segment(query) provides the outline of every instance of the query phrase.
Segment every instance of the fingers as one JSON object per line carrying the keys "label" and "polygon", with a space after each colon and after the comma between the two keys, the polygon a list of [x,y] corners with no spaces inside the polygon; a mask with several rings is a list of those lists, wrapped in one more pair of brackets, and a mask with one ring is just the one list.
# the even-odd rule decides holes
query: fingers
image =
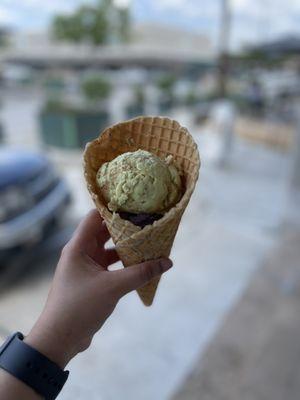
{"label": "fingers", "polygon": [[118,254],[114,248],[110,248],[108,249],[98,249],[98,250],[92,258],[96,262],[106,269],[111,265],[120,260]]}
{"label": "fingers", "polygon": [[150,281],[155,277],[160,275],[165,272],[172,267],[172,261],[169,259],[159,259],[146,262],[120,270],[110,272],[111,277],[113,285],[118,293],[120,297],[131,291],[143,286]]}
{"label": "fingers", "polygon": [[104,223],[102,218],[99,213],[95,208],[94,210],[90,211],[87,215],[81,222],[74,233],[71,241],[73,246],[84,250],[86,246],[90,245],[91,242],[95,240],[99,243],[104,244],[110,237],[109,233]]}
{"label": "fingers", "polygon": [[109,248],[111,249],[106,249],[104,255],[105,253],[105,267],[107,267],[115,263],[120,260],[119,256],[117,252],[114,248]]}
{"label": "fingers", "polygon": [[104,245],[111,237],[105,222],[106,221],[102,220],[102,225],[101,236],[100,234],[97,238],[97,242],[99,246]]}

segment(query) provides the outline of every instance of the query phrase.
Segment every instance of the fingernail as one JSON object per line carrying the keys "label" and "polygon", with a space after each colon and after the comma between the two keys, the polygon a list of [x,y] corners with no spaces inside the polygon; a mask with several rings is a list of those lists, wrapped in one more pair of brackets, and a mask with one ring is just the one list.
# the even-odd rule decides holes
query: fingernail
{"label": "fingernail", "polygon": [[163,272],[164,272],[171,268],[173,264],[171,260],[169,259],[161,259],[159,263],[160,263],[160,266]]}

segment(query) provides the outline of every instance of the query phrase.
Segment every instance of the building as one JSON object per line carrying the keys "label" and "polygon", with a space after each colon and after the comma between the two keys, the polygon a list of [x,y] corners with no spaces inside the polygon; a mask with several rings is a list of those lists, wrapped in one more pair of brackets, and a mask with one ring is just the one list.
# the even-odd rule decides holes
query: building
{"label": "building", "polygon": [[36,69],[63,68],[69,69],[104,68],[117,69],[123,67],[131,67],[181,69],[191,66],[202,66],[212,63],[214,56],[212,45],[209,39],[204,35],[185,31],[178,28],[155,24],[140,24],[133,27],[132,40],[127,44],[118,44],[106,46],[93,46],[87,43],[73,44],[55,41],[46,33],[24,33],[15,35],[12,46],[2,54],[2,61],[8,64],[28,66]]}

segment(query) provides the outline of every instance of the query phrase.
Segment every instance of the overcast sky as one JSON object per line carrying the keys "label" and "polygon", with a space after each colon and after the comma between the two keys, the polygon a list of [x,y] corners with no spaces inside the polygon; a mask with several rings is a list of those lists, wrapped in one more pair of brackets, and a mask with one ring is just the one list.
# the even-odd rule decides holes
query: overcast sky
{"label": "overcast sky", "polygon": [[[232,20],[231,45],[235,48],[249,42],[256,42],[260,40],[269,40],[284,34],[296,34],[300,36],[300,0],[230,0],[232,11]],[[133,17],[136,22],[153,21],[180,26],[186,29],[206,33],[216,42],[221,0],[115,0],[119,3],[126,3],[130,1]],[[56,13],[69,13],[79,4],[97,1],[95,0],[0,0],[0,24],[16,27],[20,29],[35,30],[45,29],[51,19],[52,15]]]}

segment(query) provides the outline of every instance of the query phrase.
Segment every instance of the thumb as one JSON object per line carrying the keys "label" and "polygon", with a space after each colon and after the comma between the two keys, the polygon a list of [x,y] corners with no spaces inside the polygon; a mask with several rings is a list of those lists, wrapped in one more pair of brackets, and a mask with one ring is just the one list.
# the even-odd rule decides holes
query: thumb
{"label": "thumb", "polygon": [[155,260],[147,261],[136,265],[119,270],[110,272],[112,280],[114,281],[114,286],[121,297],[131,291],[143,286],[150,281],[155,277],[160,275],[165,272],[172,267],[173,264],[171,260],[167,258],[162,258]]}

